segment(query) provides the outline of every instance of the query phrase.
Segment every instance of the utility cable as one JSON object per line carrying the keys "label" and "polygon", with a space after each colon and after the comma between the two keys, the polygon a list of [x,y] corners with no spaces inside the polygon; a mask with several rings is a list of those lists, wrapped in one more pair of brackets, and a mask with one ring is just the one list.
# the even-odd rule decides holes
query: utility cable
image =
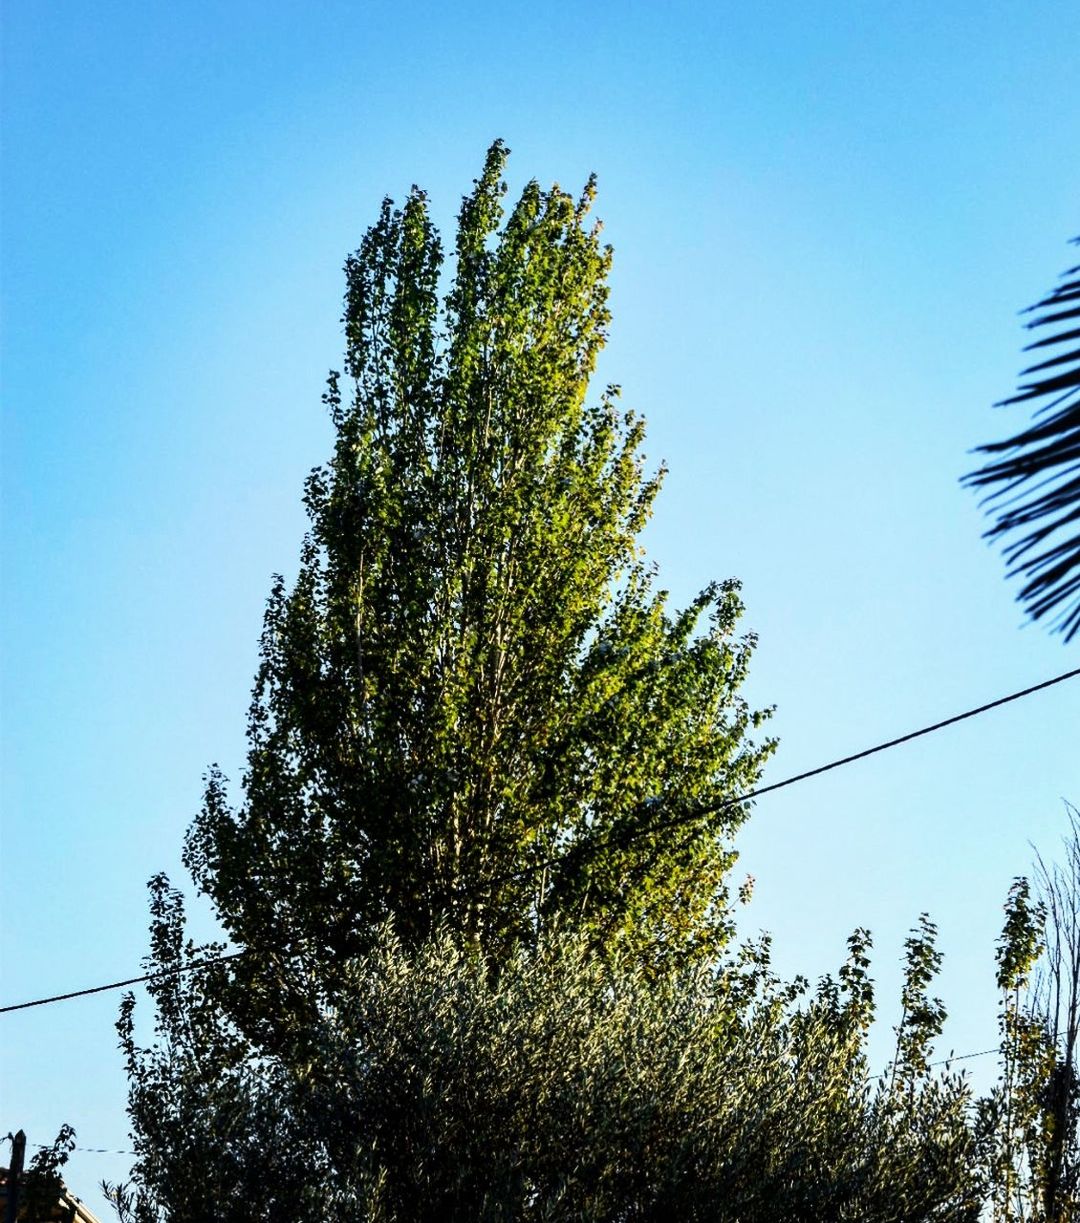
{"label": "utility cable", "polygon": [[[657,821],[633,830],[629,836],[622,836],[627,845],[642,837],[696,822],[704,817],[793,785],[901,745],[1079,676],[1079,667],[1055,677],[895,738],[741,795]],[[238,951],[186,965],[107,984],[0,1007],[1,1014],[47,1005],[138,984],[160,980],[240,957],[247,952]],[[564,863],[567,854],[485,881],[486,887],[518,879]],[[614,843],[615,837],[591,846],[594,851]]]}
{"label": "utility cable", "polygon": [[[581,843],[581,853],[586,854],[605,849],[621,841],[627,846],[640,838],[695,823],[710,815],[714,815],[757,798],[842,767],[946,728],[1080,675],[1080,667],[1053,678],[871,747],[797,774],[782,780],[715,803],[696,806],[693,810],[657,820],[634,829],[629,833],[615,834],[599,840],[595,844]],[[493,877],[484,882],[487,887],[517,880],[561,864],[573,853],[572,848],[564,855],[555,856],[521,869]]]}
{"label": "utility cable", "polygon": [[[74,1146],[68,1149],[73,1152],[101,1154],[136,1155],[135,1151],[128,1149],[104,1148],[87,1148],[79,1146]],[[46,1150],[52,1149],[52,1144],[34,1143],[30,1145],[37,1149]]]}
{"label": "utility cable", "polygon": [[21,1003],[0,1007],[0,1014],[70,1000],[76,998],[113,990],[132,985],[166,979],[178,975],[238,958],[247,953],[241,950],[220,956],[207,958],[197,962],[124,980]]}

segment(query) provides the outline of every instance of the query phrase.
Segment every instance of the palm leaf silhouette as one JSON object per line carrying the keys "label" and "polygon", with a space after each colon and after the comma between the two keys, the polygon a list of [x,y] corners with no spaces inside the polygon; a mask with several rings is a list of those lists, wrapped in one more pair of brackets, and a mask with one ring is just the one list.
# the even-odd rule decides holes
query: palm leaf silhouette
{"label": "palm leaf silhouette", "polygon": [[1060,285],[1023,313],[1036,315],[1026,326],[1031,329],[1053,328],[1024,349],[1045,358],[1023,370],[1017,394],[995,406],[1037,402],[1030,426],[1008,439],[977,447],[980,453],[991,456],[982,468],[963,477],[965,485],[989,491],[983,502],[997,520],[984,536],[991,539],[1008,537],[1003,549],[1009,574],[1026,580],[1017,597],[1035,621],[1049,615],[1053,630],[1063,632],[1067,642],[1080,631],[1080,264],[1062,273]]}

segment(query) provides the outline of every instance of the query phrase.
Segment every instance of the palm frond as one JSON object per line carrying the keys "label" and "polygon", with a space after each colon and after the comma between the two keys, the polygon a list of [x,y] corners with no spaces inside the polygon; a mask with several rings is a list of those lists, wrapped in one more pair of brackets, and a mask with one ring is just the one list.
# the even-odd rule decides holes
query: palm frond
{"label": "palm frond", "polygon": [[[1043,359],[1023,370],[1017,393],[996,406],[1036,403],[1030,425],[1010,438],[978,447],[980,453],[991,456],[984,466],[962,478],[968,486],[988,491],[983,503],[997,519],[984,536],[993,540],[1008,537],[1003,550],[1010,576],[1020,576],[1025,582],[1017,597],[1035,621],[1050,615],[1052,628],[1069,640],[1080,631],[1080,325],[1080,268],[1080,264],[1063,272],[1060,285],[1023,313],[1036,315],[1026,326],[1030,329],[1052,327],[1053,331],[1029,344],[1023,351],[1038,351]],[[1065,348],[1045,357],[1041,350]]]}

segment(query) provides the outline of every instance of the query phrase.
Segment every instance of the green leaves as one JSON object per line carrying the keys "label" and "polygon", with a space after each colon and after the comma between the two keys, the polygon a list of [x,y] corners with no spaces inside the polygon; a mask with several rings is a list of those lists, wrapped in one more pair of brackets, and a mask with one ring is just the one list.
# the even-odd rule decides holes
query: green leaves
{"label": "green leaves", "polygon": [[411,944],[446,922],[494,964],[550,928],[587,930],[598,947],[636,946],[654,961],[713,956],[728,936],[724,879],[733,857],[726,838],[743,816],[737,809],[701,818],[681,844],[647,831],[664,811],[713,807],[753,786],[772,744],[755,746],[748,734],[760,719],[738,697],[753,642],[734,635],[741,608],[735,582],[710,585],[688,610],[672,614],[643,564],[636,540],[649,515],[661,478],[644,470],[641,419],[620,409],[615,386],[590,402],[587,383],[605,338],[610,255],[589,215],[596,189],[591,179],[579,199],[531,182],[504,215],[506,147],[496,142],[461,209],[449,290],[440,300],[444,250],[416,187],[399,210],[389,200],[346,267],[344,376],[331,372],[325,399],[338,432],[333,459],[309,478],[304,496],[311,523],[294,587],[277,582],[268,603],[249,729],[250,752],[242,802],[233,809],[217,776],[187,842],[187,863],[236,941],[323,961],[353,954],[385,919]]}
{"label": "green leaves", "polygon": [[[171,1032],[173,1064],[146,1054],[137,1062],[134,1093],[143,1193],[126,1192],[126,1219],[241,1220],[250,1210],[272,1220],[571,1220],[682,1219],[729,1223],[941,1220],[962,1223],[976,1218],[982,1187],[966,1085],[952,1075],[915,1082],[898,1110],[888,1090],[870,1091],[863,1026],[839,1020],[823,990],[808,1000],[802,985],[784,986],[769,969],[766,947],[747,947],[719,963],[690,965],[658,976],[641,969],[632,957],[605,961],[582,936],[548,939],[510,953],[495,976],[449,930],[409,949],[386,926],[365,953],[343,967],[340,1001],[285,1033],[272,1056],[227,1057],[237,1039],[227,1024],[210,1034],[199,1058],[181,1026]],[[841,1007],[846,1013],[865,963],[866,935],[855,933]],[[220,983],[198,973],[190,981],[194,1014],[220,994]]]}
{"label": "green leaves", "polygon": [[[450,267],[418,187],[399,209],[388,200],[345,268],[345,358],[323,395],[337,432],[333,456],[304,486],[310,525],[294,583],[275,578],[266,609],[248,728],[249,757],[237,800],[214,768],[184,858],[240,954],[214,963],[186,937],[183,900],[162,875],[150,882],[157,1042],[138,1045],[130,996],[117,1025],[129,1075],[136,1186],[112,1191],[123,1221],[510,1219],[975,1221],[990,1191],[1011,1195],[1020,1148],[1033,1151],[1049,1061],[1018,1000],[1039,950],[1039,914],[1018,884],[999,955],[1007,1082],[978,1112],[966,1082],[929,1061],[945,1009],[928,991],[940,961],[934,924],[924,915],[905,945],[905,977],[893,1070],[873,1088],[864,1053],[875,1006],[867,930],[855,930],[836,980],[780,982],[770,966],[768,937],[732,952],[727,882],[735,856],[731,841],[772,744],[751,738],[766,716],[740,698],[755,640],[737,633],[742,610],[737,582],[708,583],[687,609],[672,609],[637,545],[664,473],[645,469],[643,421],[621,408],[617,386],[591,397],[587,387],[607,329],[610,253],[590,219],[594,182],[578,198],[532,183],[504,210],[506,147],[496,142],[460,211]],[[1071,1080],[1062,1082],[1060,1117],[1074,1107]]]}
{"label": "green leaves", "polygon": [[1006,993],[1021,990],[1028,985],[1032,971],[1044,948],[1043,930],[1045,915],[1044,906],[1032,899],[1029,880],[1018,876],[1011,885],[1005,906],[1006,919],[996,952],[998,988]]}
{"label": "green leaves", "polygon": [[896,1029],[897,1042],[895,1059],[891,1076],[893,1085],[910,1092],[915,1081],[926,1078],[929,1068],[929,1057],[933,1042],[941,1033],[947,1013],[941,1000],[928,995],[927,988],[938,973],[943,956],[936,948],[937,927],[925,912],[905,941],[905,973],[901,999],[902,1007],[901,1021]]}

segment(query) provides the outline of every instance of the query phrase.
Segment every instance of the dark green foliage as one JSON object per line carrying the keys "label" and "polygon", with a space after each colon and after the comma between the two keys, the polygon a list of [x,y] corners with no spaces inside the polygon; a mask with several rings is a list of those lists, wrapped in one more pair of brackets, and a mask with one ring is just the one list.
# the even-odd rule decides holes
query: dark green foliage
{"label": "dark green foliage", "polygon": [[[17,1192],[18,1210],[17,1218],[21,1223],[37,1223],[44,1220],[53,1220],[60,1217],[60,1204],[64,1190],[62,1171],[75,1145],[75,1131],[69,1124],[63,1124],[51,1145],[38,1147],[19,1176],[17,1186],[9,1182],[6,1187],[5,1219],[13,1196]],[[6,1176],[11,1177],[14,1170],[15,1142],[25,1143],[25,1135],[20,1131],[18,1136],[7,1135],[13,1143],[13,1162]]]}
{"label": "dark green foliage", "polygon": [[1042,912],[1044,953],[1036,968],[1028,1009],[1043,1029],[1048,1057],[1044,1060],[1045,1076],[1040,1085],[1041,1114],[1034,1160],[1040,1203],[1048,1223],[1063,1223],[1080,1211],[1080,811],[1068,804],[1069,826],[1062,859],[1050,866],[1039,856],[1035,878]]}
{"label": "dark green foliage", "polygon": [[[606,331],[609,252],[588,220],[593,184],[577,199],[530,184],[503,222],[505,148],[497,144],[461,210],[450,286],[423,192],[414,189],[400,211],[388,202],[346,269],[344,374],[332,373],[325,398],[337,430],[334,456],[305,486],[310,523],[295,584],[276,580],[266,612],[241,801],[233,806],[216,770],[186,845],[186,862],[240,954],[205,966],[225,946],[196,947],[186,939],[182,900],[162,876],[150,884],[156,1042],[139,1045],[130,998],[120,1017],[136,1158],[133,1186],[111,1190],[121,1218],[132,1223],[314,1223],[325,1220],[709,1220],[718,1223],[975,1223],[1026,1122],[1004,1098],[976,1105],[961,1077],[931,1069],[945,1010],[927,993],[940,961],[928,917],[909,938],[895,1064],[870,1078],[864,1050],[874,1010],[867,932],[856,931],[837,979],[785,985],[770,972],[767,942],[734,951],[727,891],[734,831],[770,748],[748,738],[761,719],[739,697],[753,641],[736,637],[737,585],[711,585],[683,612],[670,612],[636,545],[659,485],[644,469],[641,420],[618,410],[615,387],[590,402],[586,386]],[[1010,956],[1031,959],[1020,910],[1006,937]]]}
{"label": "dark green foliage", "polygon": [[[241,803],[234,807],[216,769],[186,845],[185,861],[232,941],[247,954],[201,975],[155,985],[160,1045],[139,1051],[130,1006],[122,1016],[143,1209],[194,1218],[180,1191],[187,1163],[214,1164],[205,1194],[211,1217],[288,1214],[306,1191],[368,1192],[316,1138],[300,1086],[326,1076],[325,1053],[314,1035],[355,996],[357,975],[380,939],[399,939],[403,955],[453,943],[479,984],[562,939],[651,976],[714,960],[731,934],[725,880],[734,856],[729,837],[746,812],[732,801],[753,786],[772,744],[753,745],[747,733],[762,720],[739,697],[753,641],[734,635],[740,608],[736,583],[712,584],[685,611],[670,613],[636,545],[660,483],[644,471],[642,421],[618,408],[615,386],[590,402],[587,385],[606,332],[609,252],[589,219],[594,184],[578,199],[530,183],[503,221],[504,146],[496,144],[460,212],[453,263],[447,270],[423,192],[414,188],[401,210],[388,201],[346,269],[344,374],[332,372],[325,398],[338,435],[332,460],[309,477],[304,498],[311,522],[295,583],[275,582],[266,612]],[[153,965],[185,963],[176,896],[155,881]],[[661,820],[691,815],[677,841],[653,829]]]}
{"label": "dark green foliage", "polygon": [[1070,829],[1064,866],[1049,867],[1038,858],[1035,890],[1026,878],[1015,879],[1006,904],[1006,921],[998,949],[998,985],[1000,990],[1001,1074],[996,1088],[980,1103],[979,1130],[991,1193],[992,1219],[1013,1223],[1069,1223],[1080,1208],[1080,1076],[1077,1063],[1080,1034],[1080,826],[1074,809],[1070,808]]}
{"label": "dark green foliage", "polygon": [[332,973],[332,961],[354,954],[386,919],[410,946],[446,922],[494,963],[552,928],[587,930],[598,947],[632,946],[655,962],[713,956],[729,934],[723,880],[732,860],[728,835],[745,815],[738,807],[698,818],[676,848],[668,836],[635,834],[662,815],[714,807],[753,786],[768,751],[746,737],[759,720],[738,697],[752,643],[733,634],[741,610],[734,583],[710,585],[688,610],[673,615],[652,585],[635,540],[649,513],[659,480],[643,473],[641,420],[616,408],[617,388],[588,403],[587,384],[608,323],[606,279],[612,255],[588,220],[593,184],[578,199],[529,184],[501,227],[505,149],[497,143],[460,213],[452,284],[443,302],[437,289],[444,256],[422,192],[414,188],[400,211],[388,202],[347,266],[345,378],[332,373],[326,399],[338,432],[334,458],[307,481],[306,504],[312,523],[295,585],[276,581],[267,610],[249,731],[250,749],[243,802],[234,809],[216,772],[187,844],[187,862],[235,942]]}
{"label": "dark green foliage", "polygon": [[1018,597],[1035,620],[1052,613],[1056,626],[1069,641],[1080,629],[1080,265],[1066,270],[1059,285],[1028,311],[1040,312],[1028,327],[1053,329],[1027,347],[1045,357],[1021,373],[1032,380],[1021,385],[1019,393],[1001,404],[1038,403],[1032,424],[1006,440],[978,447],[992,459],[964,479],[972,487],[991,490],[986,500],[998,518],[987,534],[992,539],[1009,537],[1005,551],[1010,573],[1026,579]]}
{"label": "dark green foliage", "polygon": [[917,928],[905,940],[905,974],[901,1000],[902,1012],[900,1022],[896,1029],[897,1053],[893,1069],[893,1082],[902,1088],[924,1076],[929,1068],[929,1056],[934,1042],[941,1032],[947,1015],[941,999],[927,997],[926,989],[939,971],[942,957],[935,944],[938,930],[927,914],[921,914]]}
{"label": "dark green foliage", "polygon": [[[163,1022],[156,1051],[135,1048],[127,1008],[121,1030],[132,1075],[140,1193],[121,1191],[123,1217],[133,1222],[357,1219],[376,1221],[585,1220],[714,1220],[718,1223],[851,1223],[975,1222],[984,1191],[968,1089],[960,1078],[906,1062],[898,1075],[868,1081],[864,1045],[873,1008],[865,932],[856,932],[839,978],[785,987],[770,971],[767,941],[711,965],[696,964],[657,976],[618,959],[601,960],[580,936],[513,952],[496,979],[449,933],[410,950],[386,927],[367,954],[342,966],[341,1005],[318,1012],[271,1058],[249,1044],[223,1017],[218,999],[229,986],[225,968],[153,985]],[[184,945],[179,898],[157,882],[155,942],[174,966],[200,953]]]}

